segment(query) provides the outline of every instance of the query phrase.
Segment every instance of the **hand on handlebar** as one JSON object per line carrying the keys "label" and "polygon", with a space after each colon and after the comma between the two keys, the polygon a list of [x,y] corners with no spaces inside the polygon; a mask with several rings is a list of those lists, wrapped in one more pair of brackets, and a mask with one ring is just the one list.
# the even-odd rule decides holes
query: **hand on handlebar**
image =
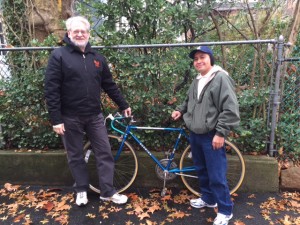
{"label": "hand on handlebar", "polygon": [[122,112],[125,117],[130,117],[131,115],[131,108],[129,107],[126,109],[122,111],[124,112]]}

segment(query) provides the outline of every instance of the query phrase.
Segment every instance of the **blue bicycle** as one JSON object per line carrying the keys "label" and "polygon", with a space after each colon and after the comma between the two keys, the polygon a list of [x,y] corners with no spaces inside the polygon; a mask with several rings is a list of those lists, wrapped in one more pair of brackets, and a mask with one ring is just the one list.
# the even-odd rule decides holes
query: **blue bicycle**
{"label": "blue bicycle", "polygon": [[[145,127],[132,125],[134,124],[133,117],[124,117],[119,114],[114,116],[111,114],[104,120],[111,119],[110,127],[120,135],[120,136],[109,134],[109,136],[112,152],[115,160],[114,185],[118,192],[123,192],[131,186],[137,176],[138,170],[138,158],[134,149],[128,140],[129,137],[137,143],[147,154],[155,164],[155,170],[157,177],[163,180],[163,188],[161,192],[161,196],[164,196],[166,192],[166,182],[180,176],[185,186],[194,194],[199,196],[199,182],[193,163],[190,145],[186,146],[180,158],[179,162],[176,162],[175,155],[178,150],[181,139],[183,136],[188,142],[189,138],[184,128],[154,127]],[[173,149],[165,154],[166,158],[159,159],[151,153],[151,152],[140,140],[134,132],[137,130],[147,130],[158,131],[177,132],[178,134]],[[227,140],[225,141],[228,161],[228,167],[227,178],[231,194],[235,192],[241,185],[243,181],[245,173],[245,163],[241,153],[237,147]],[[100,193],[97,183],[98,183],[95,166],[95,161],[91,144],[88,141],[84,147],[85,153],[85,160],[88,164],[91,180],[90,188],[95,192]]]}

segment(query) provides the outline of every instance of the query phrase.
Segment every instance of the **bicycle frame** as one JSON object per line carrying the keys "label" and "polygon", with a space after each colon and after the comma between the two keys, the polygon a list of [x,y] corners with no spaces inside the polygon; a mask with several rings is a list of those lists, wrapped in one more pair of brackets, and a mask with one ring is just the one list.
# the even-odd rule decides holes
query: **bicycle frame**
{"label": "bicycle frame", "polygon": [[[117,132],[122,135],[122,141],[115,157],[115,161],[119,157],[122,151],[125,142],[130,135],[142,148],[155,163],[165,172],[170,173],[174,173],[178,175],[185,175],[181,173],[195,171],[195,167],[194,166],[182,168],[183,169],[176,168],[170,169],[171,163],[172,163],[179,145],[182,136],[183,136],[188,140],[189,140],[189,136],[188,136],[183,128],[177,128],[155,127],[147,127],[131,125],[131,124],[126,125],[119,120],[126,119],[126,117],[113,117],[112,115],[111,120],[111,128]],[[161,163],[151,152],[139,139],[132,131],[134,130],[157,130],[162,131],[177,132],[179,133],[175,143],[172,151],[168,159],[168,162],[166,166],[162,165]],[[114,126],[114,122],[118,122],[118,124],[125,128],[125,132],[120,130]]]}

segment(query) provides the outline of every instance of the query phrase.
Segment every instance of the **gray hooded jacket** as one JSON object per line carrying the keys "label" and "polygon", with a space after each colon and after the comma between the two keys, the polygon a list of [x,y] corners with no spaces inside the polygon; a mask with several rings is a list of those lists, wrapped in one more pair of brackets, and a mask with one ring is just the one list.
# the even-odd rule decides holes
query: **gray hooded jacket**
{"label": "gray hooded jacket", "polygon": [[187,96],[184,102],[178,107],[175,109],[182,113],[186,126],[193,132],[199,134],[204,134],[216,129],[216,134],[219,136],[225,137],[229,134],[230,130],[238,126],[240,121],[238,101],[235,93],[234,82],[224,70],[220,69],[212,74],[209,80],[203,89],[198,100],[197,95],[198,79],[194,79],[187,93]]}

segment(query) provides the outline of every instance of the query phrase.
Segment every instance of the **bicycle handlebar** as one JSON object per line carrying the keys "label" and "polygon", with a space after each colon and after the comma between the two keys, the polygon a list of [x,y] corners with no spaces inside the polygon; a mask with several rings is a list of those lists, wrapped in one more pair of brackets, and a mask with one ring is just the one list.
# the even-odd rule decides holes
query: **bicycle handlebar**
{"label": "bicycle handlebar", "polygon": [[[110,124],[113,130],[117,131],[117,132],[122,134],[122,135],[126,133],[116,128],[114,124],[116,122],[122,126],[122,127],[126,127],[130,124],[135,122],[133,118],[133,116],[127,117],[123,116],[119,113],[118,112],[114,115],[111,114],[111,113],[105,118],[105,122],[106,124],[106,120],[109,119],[111,120],[111,124]],[[128,119],[126,120],[130,119],[130,122],[129,120],[128,125],[126,125],[119,120],[123,120],[124,119]]]}

